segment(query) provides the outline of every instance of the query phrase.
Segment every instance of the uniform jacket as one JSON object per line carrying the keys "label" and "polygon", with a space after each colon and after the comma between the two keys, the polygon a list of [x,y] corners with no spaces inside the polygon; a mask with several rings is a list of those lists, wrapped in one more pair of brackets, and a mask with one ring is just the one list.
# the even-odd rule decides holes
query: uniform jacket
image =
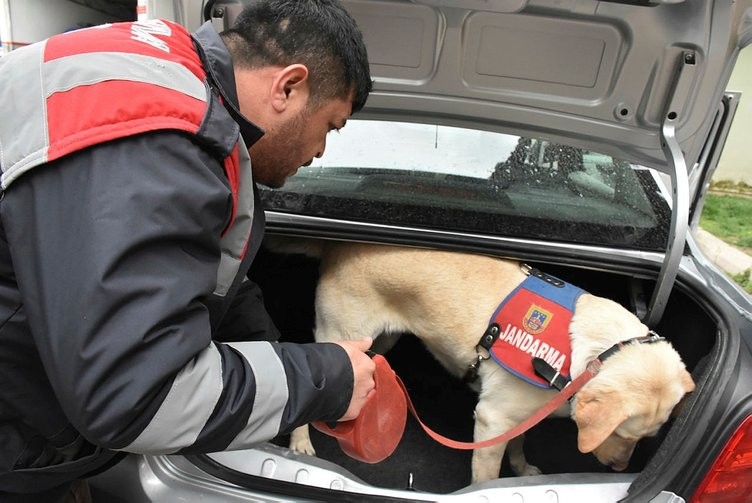
{"label": "uniform jacket", "polygon": [[[264,133],[240,114],[230,57],[221,39],[208,23],[191,35],[171,22],[149,21],[109,25],[70,32],[0,57],[0,164],[3,190],[0,213],[0,491],[27,492],[53,487],[107,465],[120,453],[200,453],[249,447],[315,419],[335,420],[346,411],[352,388],[352,370],[343,348],[330,344],[293,344],[259,341],[221,343],[214,338],[263,236],[263,211],[255,189],[247,148]],[[276,340],[276,330],[258,300],[253,312],[254,339]]]}

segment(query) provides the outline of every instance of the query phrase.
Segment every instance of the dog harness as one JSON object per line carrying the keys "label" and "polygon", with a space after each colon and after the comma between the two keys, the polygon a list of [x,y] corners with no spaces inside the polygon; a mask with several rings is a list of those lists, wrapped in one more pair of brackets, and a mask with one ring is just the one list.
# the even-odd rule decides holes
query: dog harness
{"label": "dog harness", "polygon": [[570,380],[571,343],[569,333],[569,327],[576,303],[583,290],[559,279],[530,268],[529,276],[500,303],[491,317],[487,330],[479,343],[499,365],[518,377],[540,388],[563,388]]}

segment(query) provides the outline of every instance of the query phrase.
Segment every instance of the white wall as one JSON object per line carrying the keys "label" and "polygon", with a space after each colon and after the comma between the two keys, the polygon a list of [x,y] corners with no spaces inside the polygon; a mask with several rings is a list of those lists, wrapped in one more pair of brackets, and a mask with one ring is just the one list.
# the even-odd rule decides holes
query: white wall
{"label": "white wall", "polygon": [[145,8],[145,12],[141,15],[140,19],[150,19],[159,18],[172,20],[181,24],[191,31],[197,29],[202,23],[202,7],[204,3],[202,0],[138,0],[138,3]]}
{"label": "white wall", "polygon": [[724,148],[716,171],[712,179],[716,181],[726,180],[736,182],[743,182],[752,186],[752,145],[750,141],[750,134],[752,130],[752,47],[748,47],[741,51],[727,88],[731,91],[740,91],[742,95]]}
{"label": "white wall", "polygon": [[[7,51],[25,44],[32,43],[46,38],[52,35],[89,25],[94,25],[117,20],[97,11],[73,2],[65,0],[3,0],[4,8],[0,10],[0,15],[10,17],[1,23],[2,29],[3,51]],[[10,46],[11,42],[19,45]]]}
{"label": "white wall", "polygon": [[9,0],[0,0],[0,56],[10,51],[10,47],[8,44],[11,40],[11,30],[10,19]]}

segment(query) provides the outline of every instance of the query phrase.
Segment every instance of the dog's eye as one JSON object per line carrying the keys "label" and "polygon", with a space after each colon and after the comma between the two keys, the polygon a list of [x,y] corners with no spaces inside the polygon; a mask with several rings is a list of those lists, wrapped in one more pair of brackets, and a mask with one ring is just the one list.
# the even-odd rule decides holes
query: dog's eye
{"label": "dog's eye", "polygon": [[614,435],[620,439],[626,442],[634,442],[638,441],[641,437],[633,435],[631,435],[625,432],[621,432],[614,431]]}
{"label": "dog's eye", "polygon": [[645,432],[641,434],[630,434],[626,432],[614,432],[614,435],[620,439],[626,442],[636,442],[643,438],[652,437],[656,436],[659,430],[656,429]]}

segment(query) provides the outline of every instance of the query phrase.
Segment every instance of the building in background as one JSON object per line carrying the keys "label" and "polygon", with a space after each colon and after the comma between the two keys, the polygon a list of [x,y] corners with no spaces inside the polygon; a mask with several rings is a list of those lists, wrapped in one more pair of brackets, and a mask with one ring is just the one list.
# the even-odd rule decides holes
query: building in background
{"label": "building in background", "polygon": [[46,38],[52,35],[75,29],[111,22],[136,19],[136,0],[0,0],[0,55],[12,50]]}
{"label": "building in background", "polygon": [[727,87],[731,91],[739,91],[742,95],[726,142],[713,177],[713,181],[722,181],[743,182],[752,187],[752,157],[750,150],[749,140],[752,129],[752,49],[748,48],[741,52]]}

